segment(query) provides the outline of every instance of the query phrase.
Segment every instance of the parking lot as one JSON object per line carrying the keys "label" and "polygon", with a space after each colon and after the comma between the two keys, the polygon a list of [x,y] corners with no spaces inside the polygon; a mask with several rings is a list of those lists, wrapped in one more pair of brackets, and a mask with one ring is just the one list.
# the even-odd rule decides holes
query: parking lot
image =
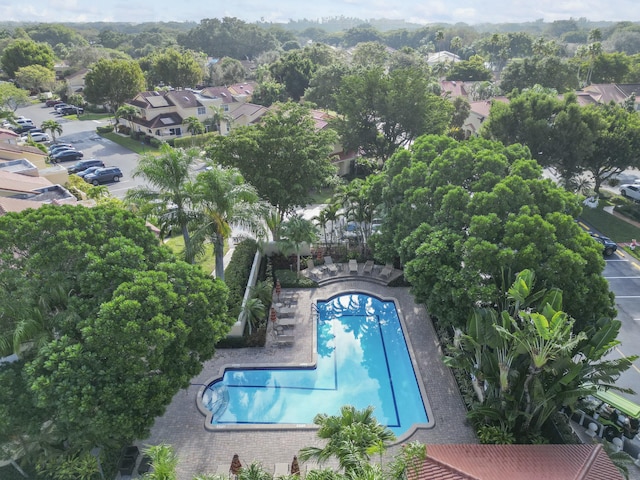
{"label": "parking lot", "polygon": [[[57,142],[70,143],[84,154],[84,159],[97,158],[103,161],[106,166],[117,166],[123,171],[123,178],[117,183],[106,184],[112,195],[117,198],[123,198],[127,190],[143,183],[140,179],[132,179],[132,172],[137,164],[138,155],[123,147],[99,136],[96,132],[96,127],[108,125],[109,119],[97,121],[93,120],[82,120],[82,116],[77,120],[66,119],[55,114],[55,110],[51,107],[45,107],[44,103],[21,108],[16,111],[16,115],[30,118],[38,128],[44,120],[55,120],[59,122],[63,130],[62,134],[56,137]],[[75,162],[67,162],[62,165],[68,167]]]}

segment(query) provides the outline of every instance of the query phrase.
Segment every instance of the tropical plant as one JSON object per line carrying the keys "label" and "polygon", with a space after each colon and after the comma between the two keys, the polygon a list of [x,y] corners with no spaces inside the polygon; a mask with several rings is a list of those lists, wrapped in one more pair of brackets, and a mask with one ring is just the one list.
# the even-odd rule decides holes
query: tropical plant
{"label": "tropical plant", "polygon": [[211,116],[206,119],[204,123],[211,126],[215,128],[218,133],[222,134],[222,124],[224,123],[228,126],[233,118],[224,110],[222,106],[211,105],[210,108],[211,112]]}
{"label": "tropical plant", "polygon": [[128,191],[126,199],[134,203],[138,202],[145,203],[154,202],[158,209],[158,216],[168,224],[179,227],[183,236],[185,248],[184,253],[185,260],[189,263],[194,263],[196,252],[192,243],[188,224],[194,219],[193,206],[193,184],[191,180],[191,170],[199,152],[194,149],[187,150],[175,149],[167,144],[163,144],[160,148],[160,155],[149,153],[142,155],[139,160],[137,168],[133,171],[133,177],[143,177],[151,187],[139,187]]}
{"label": "tropical plant", "polygon": [[248,298],[242,307],[240,314],[240,321],[249,325],[249,334],[251,334],[253,330],[258,328],[260,321],[265,319],[266,313],[266,305],[258,298],[252,297],[254,298]]}
{"label": "tropical plant", "polygon": [[133,129],[133,124],[132,119],[138,114],[138,110],[134,105],[124,104],[119,107],[116,111],[114,115],[116,119],[116,123],[118,123],[119,119],[122,118],[126,119],[129,123],[129,128],[132,133]]}
{"label": "tropical plant", "polygon": [[248,467],[241,468],[239,473],[237,476],[237,480],[272,480],[272,475],[263,468],[261,464],[256,462],[252,462]]}
{"label": "tropical plant", "polygon": [[613,383],[620,373],[628,368],[633,359],[603,360],[604,356],[619,343],[616,338],[620,325],[618,321],[604,319],[583,332],[573,333],[574,320],[562,311],[562,291],[553,288],[534,291],[534,273],[530,270],[522,270],[497,302],[497,308],[476,308],[470,317],[465,332],[459,330],[444,362],[451,367],[463,369],[472,383],[477,398],[468,415],[477,425],[481,425],[481,440],[505,443],[529,442],[538,437],[545,422],[562,406],[572,406],[581,397],[593,392],[596,387],[616,388]]}
{"label": "tropical plant", "polygon": [[192,136],[201,134],[205,132],[205,126],[196,116],[190,116],[184,119],[183,123],[186,127],[186,129]]}
{"label": "tropical plant", "polygon": [[57,121],[53,120],[44,120],[41,125],[42,130],[46,132],[49,131],[52,137],[52,141],[55,142],[56,138],[56,134],[60,135],[63,131],[62,127]]}
{"label": "tropical plant", "polygon": [[380,424],[373,415],[373,407],[369,406],[361,411],[350,405],[346,405],[341,408],[341,415],[333,416],[319,414],[314,417],[314,424],[319,426],[317,437],[328,441],[323,448],[317,447],[305,447],[300,450],[299,458],[303,461],[314,460],[321,464],[334,457],[338,460],[340,467],[348,475],[361,472],[364,465],[369,463],[371,447],[384,445],[395,440],[395,436],[387,427]]}
{"label": "tropical plant", "polygon": [[144,480],[177,480],[177,475],[176,470],[178,462],[178,458],[171,446],[166,444],[158,444],[160,445],[147,446],[143,452],[151,458],[151,470],[143,475]]}
{"label": "tropical plant", "polygon": [[301,259],[301,248],[304,243],[312,243],[317,241],[318,236],[317,227],[310,221],[298,215],[294,215],[286,221],[282,223],[281,230],[282,237],[279,243],[283,251],[292,251],[296,254],[297,260],[297,274],[300,275]]}
{"label": "tropical plant", "polygon": [[210,169],[206,170],[198,175],[195,186],[193,199],[196,212],[195,217],[199,225],[193,235],[194,250],[203,248],[205,239],[209,239],[213,245],[215,256],[215,269],[216,277],[224,280],[224,246],[232,231],[232,225],[247,230],[258,237],[264,237],[263,214],[263,207],[255,190],[252,186],[245,182],[238,169],[213,164]]}

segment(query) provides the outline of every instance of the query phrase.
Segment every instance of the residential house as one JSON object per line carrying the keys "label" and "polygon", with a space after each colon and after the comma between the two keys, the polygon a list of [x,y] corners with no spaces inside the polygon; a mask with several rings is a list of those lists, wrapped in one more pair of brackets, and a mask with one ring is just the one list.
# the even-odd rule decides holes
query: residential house
{"label": "residential house", "polygon": [[471,107],[468,118],[465,121],[462,128],[465,132],[467,137],[478,135],[482,124],[488,117],[493,102],[498,102],[509,103],[508,97],[500,96],[488,100],[469,102]]}
{"label": "residential house", "polygon": [[68,190],[59,184],[53,184],[44,177],[27,175],[12,172],[7,166],[0,163],[0,216],[10,212],[19,212],[31,208],[37,208],[44,204],[77,204],[77,199]]}
{"label": "residential house", "polygon": [[461,61],[461,58],[457,55],[447,51],[442,51],[431,54],[427,58],[427,64],[430,66],[440,63],[456,63]]}
{"label": "residential house", "polygon": [[73,93],[79,93],[83,92],[85,85],[85,77],[89,70],[84,68],[74,73],[69,75],[64,78],[68,86],[69,90]]}
{"label": "residential house", "polygon": [[451,98],[451,99],[462,96],[468,99],[469,95],[469,86],[470,84],[463,81],[454,81],[442,80],[439,82],[441,87],[443,96]]}
{"label": "residential house", "polygon": [[46,162],[47,155],[37,148],[31,146],[10,144],[9,142],[0,142],[0,169],[4,168],[5,170],[26,175],[43,177],[53,184],[59,184],[64,185],[68,180],[68,173],[67,169],[60,165],[53,165]]}
{"label": "residential house", "polygon": [[195,117],[203,123],[213,115],[212,106],[222,109],[228,118],[221,123],[220,133],[224,135],[229,132],[232,126],[249,125],[267,111],[263,107],[247,103],[248,96],[245,92],[234,93],[241,88],[239,83],[233,91],[227,87],[208,87],[199,92],[192,90],[148,91],[140,93],[126,104],[137,107],[138,113],[131,121],[134,131],[141,132],[148,136],[161,140],[168,140],[180,137],[188,134],[184,121],[187,117]]}
{"label": "residential house", "polygon": [[[333,165],[337,167],[337,174],[340,176],[344,176],[353,172],[355,164],[355,162],[359,156],[358,151],[345,151],[343,145],[339,142],[334,145],[331,157]],[[320,110],[311,110],[314,123],[314,128],[317,130],[321,130],[329,127],[330,120],[336,116],[328,113],[328,112]]]}
{"label": "residential house", "polygon": [[635,96],[635,110],[640,112],[640,84],[592,84],[582,89],[576,93],[578,97],[578,102],[582,105],[595,104],[605,104],[613,102],[620,105],[633,96]]}
{"label": "residential house", "polygon": [[427,457],[417,469],[408,468],[407,473],[408,480],[567,480],[622,480],[623,476],[610,459],[601,444],[484,445],[480,444],[462,444],[448,445],[428,444],[427,449]]}

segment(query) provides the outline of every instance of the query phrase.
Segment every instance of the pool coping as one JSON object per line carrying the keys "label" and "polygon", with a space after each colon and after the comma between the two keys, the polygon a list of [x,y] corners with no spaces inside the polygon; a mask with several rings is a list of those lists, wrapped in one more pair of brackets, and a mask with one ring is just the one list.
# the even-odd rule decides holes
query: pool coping
{"label": "pool coping", "polygon": [[288,363],[263,362],[236,364],[224,364],[218,369],[218,374],[206,380],[199,388],[196,397],[196,405],[198,410],[205,418],[204,428],[208,431],[243,431],[260,430],[264,431],[307,430],[316,430],[320,427],[314,424],[212,424],[213,412],[206,408],[202,400],[204,392],[209,385],[217,380],[222,379],[227,370],[252,369],[275,369],[282,368],[293,369],[314,368],[317,364],[317,302],[326,302],[338,296],[361,293],[375,298],[383,302],[393,302],[403,331],[403,335],[412,365],[414,377],[417,383],[428,420],[428,422],[414,424],[393,442],[389,445],[395,445],[403,442],[415,434],[418,430],[435,428],[436,423],[425,386],[420,373],[420,369],[409,334],[409,329],[404,317],[400,302],[395,296],[381,296],[379,292],[373,292],[363,285],[355,289],[349,289],[339,293],[335,293],[327,297],[312,299],[312,308],[314,312],[312,319],[312,361],[294,364]]}

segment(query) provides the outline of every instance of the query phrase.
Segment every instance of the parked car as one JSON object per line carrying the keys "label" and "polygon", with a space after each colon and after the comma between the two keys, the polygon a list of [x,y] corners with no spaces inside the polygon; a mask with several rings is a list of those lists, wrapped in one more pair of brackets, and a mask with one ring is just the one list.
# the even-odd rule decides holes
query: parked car
{"label": "parked car", "polygon": [[53,109],[57,112],[61,109],[66,107],[69,106],[69,105],[63,102],[58,104]]}
{"label": "parked car", "polygon": [[620,191],[622,196],[630,198],[636,201],[640,201],[640,184],[626,184],[620,186]]}
{"label": "parked car", "polygon": [[12,129],[15,133],[21,134],[34,130],[38,130],[36,126],[35,125],[23,124],[25,125],[21,125],[13,126]]}
{"label": "parked car", "polygon": [[617,250],[618,246],[614,241],[609,238],[595,233],[591,233],[591,237],[598,241],[598,242],[602,244],[603,248],[603,252],[605,256],[609,256],[613,254]]}
{"label": "parked car", "polygon": [[40,131],[29,131],[27,134],[22,136],[21,138],[24,142],[30,138],[35,142],[49,142],[51,139],[48,134]]}
{"label": "parked car", "polygon": [[49,147],[49,153],[55,153],[55,151],[62,149],[71,149],[75,148],[72,144],[66,143],[54,143],[56,144],[51,144]]}
{"label": "parked car", "polygon": [[45,102],[46,107],[54,107],[57,105],[64,103],[62,100],[56,99],[50,99]]}
{"label": "parked car", "polygon": [[75,161],[79,160],[83,157],[83,153],[79,151],[73,150],[63,150],[50,156],[54,163],[66,161]]}
{"label": "parked car", "polygon": [[74,106],[67,106],[65,107],[57,110],[60,115],[66,115],[79,114],[83,113],[83,108]]}
{"label": "parked car", "polygon": [[111,167],[100,168],[92,173],[85,176],[84,179],[85,181],[94,185],[98,185],[101,183],[114,182],[118,182],[122,176],[120,168],[111,166]]}
{"label": "parked car", "polygon": [[22,126],[27,125],[34,125],[32,120],[28,118],[24,117],[18,117],[15,121],[15,123]]}
{"label": "parked car", "polygon": [[84,159],[67,168],[69,173],[76,173],[81,172],[85,170],[90,167],[105,167],[104,161],[97,159]]}
{"label": "parked car", "polygon": [[76,152],[78,150],[74,147],[63,147],[65,148],[60,148],[56,149],[48,154],[52,157],[59,154],[63,152],[70,151]]}
{"label": "parked car", "polygon": [[103,167],[97,166],[93,166],[95,167],[90,167],[86,169],[76,173],[76,175],[84,179],[87,175],[94,173],[94,172]]}

